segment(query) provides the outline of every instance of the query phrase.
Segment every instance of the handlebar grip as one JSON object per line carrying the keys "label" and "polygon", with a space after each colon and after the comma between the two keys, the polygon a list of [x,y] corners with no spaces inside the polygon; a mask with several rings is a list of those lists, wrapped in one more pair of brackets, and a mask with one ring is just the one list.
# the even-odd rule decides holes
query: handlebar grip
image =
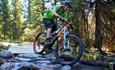
{"label": "handlebar grip", "polygon": [[60,19],[59,20],[63,22],[67,22],[67,21],[57,16],[55,17]]}
{"label": "handlebar grip", "polygon": [[[66,23],[69,23],[67,21],[57,16],[57,18],[61,19],[59,20]],[[73,29],[75,28],[71,25],[73,24],[69,24],[72,29]]]}
{"label": "handlebar grip", "polygon": [[65,22],[66,22],[64,19],[60,18],[59,17],[60,21]]}

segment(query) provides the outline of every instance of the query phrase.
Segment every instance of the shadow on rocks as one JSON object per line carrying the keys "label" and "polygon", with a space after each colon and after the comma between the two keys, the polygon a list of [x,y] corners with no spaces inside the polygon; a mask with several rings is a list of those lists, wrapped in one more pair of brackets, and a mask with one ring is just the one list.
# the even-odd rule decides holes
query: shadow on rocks
{"label": "shadow on rocks", "polygon": [[18,69],[19,70],[41,70],[41,69],[36,67],[30,66],[24,66]]}

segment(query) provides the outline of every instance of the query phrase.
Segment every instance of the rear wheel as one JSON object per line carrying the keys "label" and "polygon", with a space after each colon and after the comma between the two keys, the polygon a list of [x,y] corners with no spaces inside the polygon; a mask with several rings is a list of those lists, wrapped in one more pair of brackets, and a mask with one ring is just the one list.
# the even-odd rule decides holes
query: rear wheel
{"label": "rear wheel", "polygon": [[45,46],[43,46],[43,43],[46,39],[46,33],[44,32],[40,32],[42,33],[39,33],[36,37],[34,41],[33,48],[35,53],[40,54],[42,54],[45,50]]}
{"label": "rear wheel", "polygon": [[59,40],[56,47],[56,51],[55,55],[58,62],[63,65],[72,65],[79,61],[80,58],[83,52],[83,46],[82,42],[76,35],[72,34],[71,34],[66,37],[66,41],[64,41],[63,37]]}

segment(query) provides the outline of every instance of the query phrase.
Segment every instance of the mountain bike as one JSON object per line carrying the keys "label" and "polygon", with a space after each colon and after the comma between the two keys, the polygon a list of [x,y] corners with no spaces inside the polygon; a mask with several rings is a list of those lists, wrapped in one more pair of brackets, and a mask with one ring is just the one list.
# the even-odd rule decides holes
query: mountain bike
{"label": "mountain bike", "polygon": [[44,46],[43,42],[46,40],[46,33],[47,32],[43,31],[39,33],[38,34],[35,39],[34,42],[33,46],[34,52],[38,54],[42,54],[43,52],[48,50],[48,47],[53,47],[54,45],[55,49],[54,50],[56,59],[57,61],[58,62],[62,65],[72,65],[79,61],[80,58],[83,52],[83,44],[80,38],[74,34],[72,34],[70,33],[72,28],[73,28],[71,24],[66,23],[60,27],[55,32],[51,33],[50,37],[51,41],[51,44],[47,46]]}

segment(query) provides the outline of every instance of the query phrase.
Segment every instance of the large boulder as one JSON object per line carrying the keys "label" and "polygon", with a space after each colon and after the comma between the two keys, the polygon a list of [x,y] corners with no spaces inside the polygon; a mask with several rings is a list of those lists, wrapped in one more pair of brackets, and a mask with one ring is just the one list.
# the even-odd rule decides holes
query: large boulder
{"label": "large boulder", "polygon": [[7,60],[3,58],[0,57],[0,65],[6,62]]}
{"label": "large boulder", "polygon": [[27,62],[14,63],[10,62],[7,62],[5,63],[0,66],[0,70],[44,70],[44,69],[40,67],[35,65],[35,64]]}
{"label": "large boulder", "polygon": [[7,50],[4,50],[0,51],[0,57],[6,58],[10,58],[14,57],[13,53]]}
{"label": "large boulder", "polygon": [[8,50],[10,46],[11,48],[11,45],[6,46],[2,44],[0,44],[0,50]]}
{"label": "large boulder", "polygon": [[15,66],[11,63],[6,63],[8,62],[5,63],[0,66],[0,70],[10,70]]}

